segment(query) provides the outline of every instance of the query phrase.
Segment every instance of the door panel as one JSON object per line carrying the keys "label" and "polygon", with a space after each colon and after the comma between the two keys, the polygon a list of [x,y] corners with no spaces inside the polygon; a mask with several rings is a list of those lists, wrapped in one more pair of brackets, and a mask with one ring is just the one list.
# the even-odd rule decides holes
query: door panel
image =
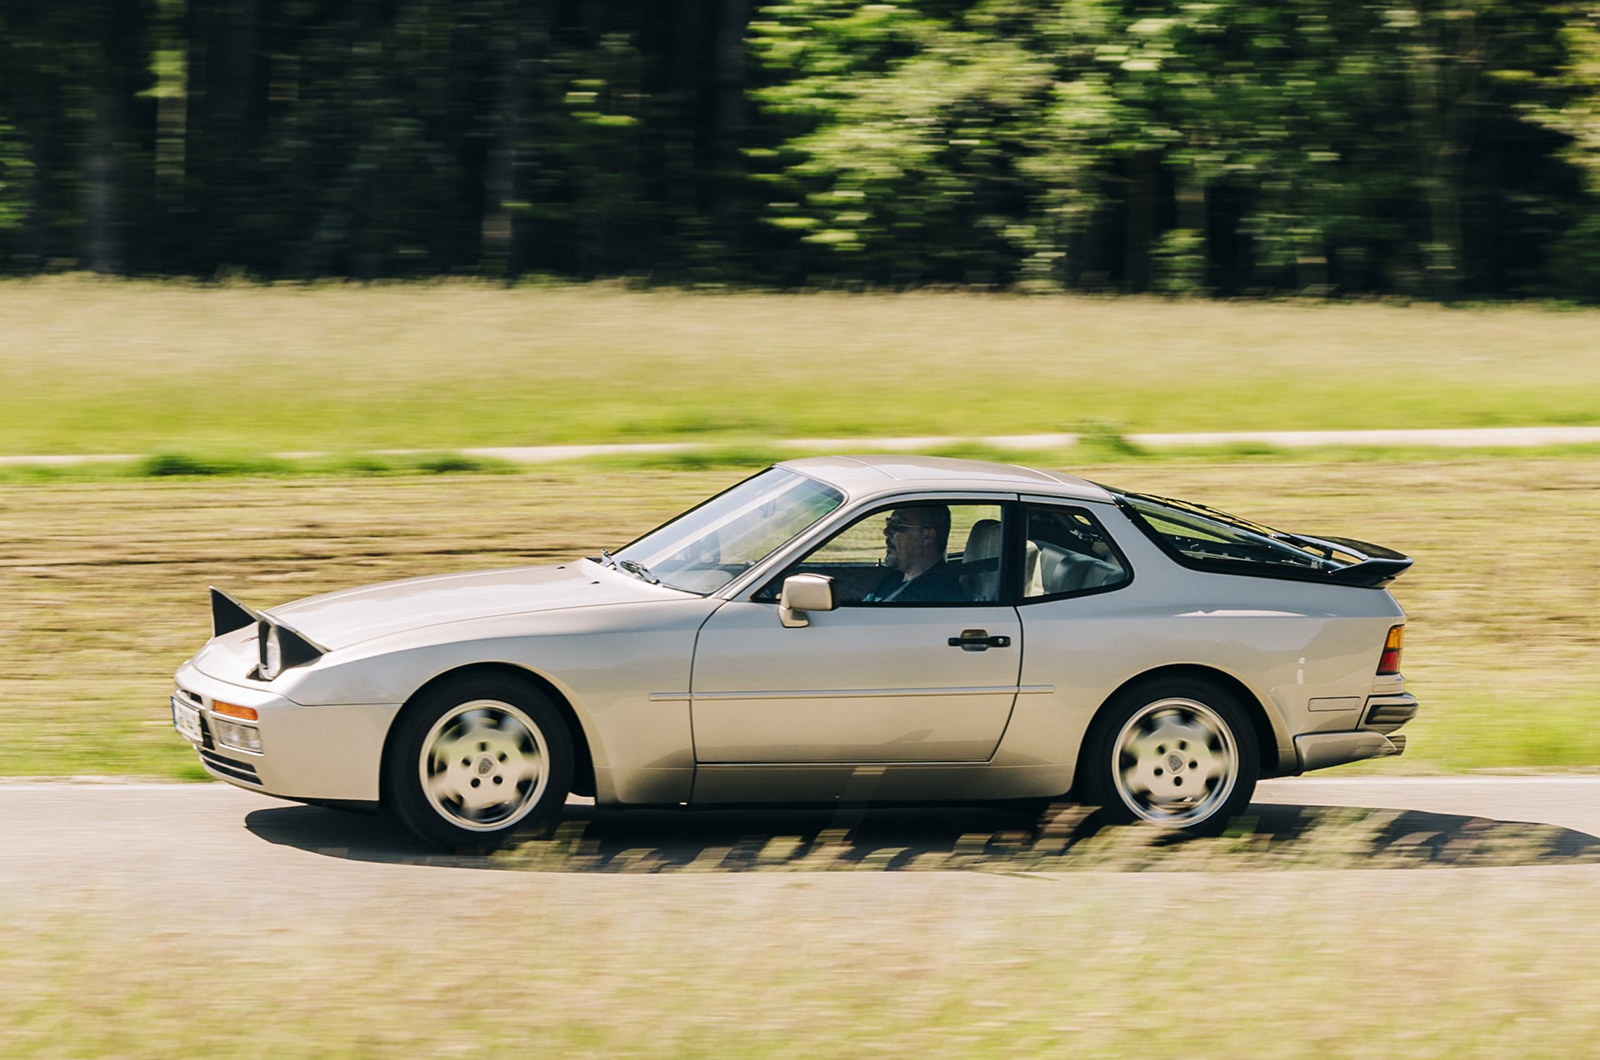
{"label": "door panel", "polygon": [[[1002,736],[1014,702],[1022,652],[1022,629],[1015,608],[993,605],[853,607],[809,615],[808,627],[783,628],[773,603],[732,602],[719,609],[699,631],[692,680],[692,713],[697,762],[711,763],[943,762],[988,760]],[[1008,646],[971,650],[948,643],[970,629],[1009,639]]]}

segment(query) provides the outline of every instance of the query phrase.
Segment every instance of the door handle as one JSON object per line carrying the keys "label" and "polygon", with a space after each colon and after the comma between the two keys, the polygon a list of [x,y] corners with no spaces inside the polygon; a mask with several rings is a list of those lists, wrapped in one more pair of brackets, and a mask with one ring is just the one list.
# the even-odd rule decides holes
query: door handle
{"label": "door handle", "polygon": [[963,631],[959,637],[952,637],[948,639],[949,646],[959,647],[967,651],[984,651],[991,647],[999,648],[1010,647],[1011,637],[1004,635],[989,636],[984,629],[969,629]]}

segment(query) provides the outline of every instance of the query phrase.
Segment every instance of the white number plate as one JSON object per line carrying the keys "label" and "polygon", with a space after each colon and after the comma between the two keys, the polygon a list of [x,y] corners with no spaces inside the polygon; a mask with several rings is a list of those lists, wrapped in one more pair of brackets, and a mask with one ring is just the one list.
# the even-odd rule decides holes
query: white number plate
{"label": "white number plate", "polygon": [[174,726],[178,733],[193,743],[200,744],[203,740],[199,711],[193,706],[181,700],[175,693],[171,698],[171,703]]}

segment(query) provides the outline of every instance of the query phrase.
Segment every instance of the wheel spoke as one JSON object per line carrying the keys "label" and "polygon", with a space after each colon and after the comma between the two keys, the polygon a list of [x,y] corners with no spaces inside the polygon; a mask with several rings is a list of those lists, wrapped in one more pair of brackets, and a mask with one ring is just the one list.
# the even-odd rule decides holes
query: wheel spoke
{"label": "wheel spoke", "polygon": [[530,754],[526,754],[516,763],[518,767],[513,777],[507,780],[520,788],[524,782],[536,783],[545,774],[545,764],[543,759],[536,750]]}
{"label": "wheel spoke", "polygon": [[462,802],[462,796],[455,780],[447,769],[431,775],[427,781],[428,792],[440,801]]}
{"label": "wheel spoke", "polygon": [[1151,787],[1141,771],[1131,769],[1122,771],[1123,784],[1130,793],[1142,799],[1148,799],[1151,795]]}

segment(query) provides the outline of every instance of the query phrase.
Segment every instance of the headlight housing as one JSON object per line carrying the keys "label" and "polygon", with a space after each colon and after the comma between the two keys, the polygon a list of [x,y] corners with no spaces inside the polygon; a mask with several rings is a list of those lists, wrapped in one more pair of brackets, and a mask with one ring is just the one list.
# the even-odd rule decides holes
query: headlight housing
{"label": "headlight housing", "polygon": [[263,623],[259,639],[260,646],[259,669],[260,676],[265,680],[273,680],[282,672],[283,662],[281,638],[278,628],[268,623]]}
{"label": "headlight housing", "polygon": [[325,650],[291,629],[282,627],[273,621],[263,619],[258,624],[259,663],[252,677],[265,681],[271,681],[277,678],[284,670],[312,662],[324,654]]}

